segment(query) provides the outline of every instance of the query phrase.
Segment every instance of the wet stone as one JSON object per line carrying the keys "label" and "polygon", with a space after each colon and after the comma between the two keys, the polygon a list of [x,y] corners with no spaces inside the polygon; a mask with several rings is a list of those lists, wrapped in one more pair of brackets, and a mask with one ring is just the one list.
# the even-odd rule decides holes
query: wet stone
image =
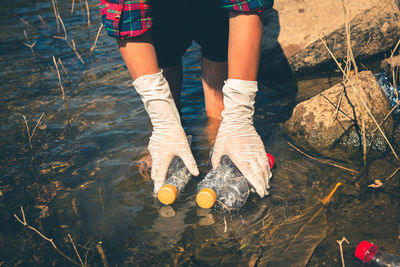
{"label": "wet stone", "polygon": [[[341,160],[356,161],[362,158],[362,122],[365,121],[366,140],[367,147],[371,146],[369,157],[375,157],[381,155],[387,150],[387,144],[382,134],[378,131],[374,134],[377,125],[373,120],[364,107],[360,99],[364,102],[377,122],[382,122],[385,117],[391,110],[389,102],[372,73],[368,71],[363,71],[358,74],[358,80],[355,74],[350,78],[351,82],[344,83],[339,83],[306,101],[302,102],[295,107],[291,117],[284,125],[290,135],[298,144],[307,149],[315,151],[325,156]],[[394,119],[390,116],[381,127],[387,138],[390,138],[393,132]]]}

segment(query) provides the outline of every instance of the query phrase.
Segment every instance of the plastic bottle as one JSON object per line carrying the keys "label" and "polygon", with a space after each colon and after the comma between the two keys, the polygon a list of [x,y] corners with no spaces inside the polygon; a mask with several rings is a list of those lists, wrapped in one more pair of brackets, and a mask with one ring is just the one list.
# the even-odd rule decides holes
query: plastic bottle
{"label": "plastic bottle", "polygon": [[367,241],[364,241],[360,242],[355,251],[355,256],[362,261],[370,266],[395,267],[400,267],[400,256],[397,256],[392,254],[386,253],[378,249],[379,248],[375,245],[374,245]]}
{"label": "plastic bottle", "polygon": [[[185,186],[191,178],[191,174],[183,162],[180,157],[175,157],[171,162],[167,174],[167,178],[163,186],[158,190],[157,197],[162,204],[168,205],[172,204],[176,199],[178,195],[182,192]],[[187,139],[190,146],[192,141],[192,136],[188,134]]]}
{"label": "plastic bottle", "polygon": [[167,179],[163,186],[159,190],[157,196],[160,202],[166,205],[172,204],[176,199],[179,193],[181,193],[191,177],[191,173],[188,170],[183,162],[179,157],[175,157],[171,162],[167,175]]}
{"label": "plastic bottle", "polygon": [[[196,201],[199,206],[203,208],[211,208],[215,203],[217,199],[222,203],[224,207],[234,210],[240,209],[245,203],[250,192],[249,186],[246,179],[227,156],[223,156],[221,160],[221,164],[219,168],[215,170],[211,170],[203,180],[198,185],[198,193],[196,197]],[[267,153],[270,167],[272,168],[274,161],[273,156]]]}
{"label": "plastic bottle", "polygon": [[[393,86],[390,82],[386,73],[383,72],[381,73],[374,74],[374,75],[377,81],[381,88],[388,98],[390,103],[392,107],[395,107],[400,99],[399,98],[400,92],[400,88],[399,86],[393,87]],[[400,109],[396,108],[394,112],[395,113],[399,113]]]}

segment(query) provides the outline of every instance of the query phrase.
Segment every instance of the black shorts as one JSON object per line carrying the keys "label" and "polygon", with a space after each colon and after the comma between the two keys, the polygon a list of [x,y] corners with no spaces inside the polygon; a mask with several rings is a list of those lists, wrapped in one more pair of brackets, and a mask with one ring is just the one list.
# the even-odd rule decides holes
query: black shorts
{"label": "black shorts", "polygon": [[219,1],[211,0],[177,0],[173,1],[159,0],[152,0],[150,3],[150,12],[153,19],[153,25],[151,28],[151,33],[157,55],[159,66],[162,68],[174,66],[179,63],[182,57],[194,39],[201,47],[202,55],[211,61],[222,62],[227,60],[228,34],[229,27],[228,20],[228,11],[220,7]]}

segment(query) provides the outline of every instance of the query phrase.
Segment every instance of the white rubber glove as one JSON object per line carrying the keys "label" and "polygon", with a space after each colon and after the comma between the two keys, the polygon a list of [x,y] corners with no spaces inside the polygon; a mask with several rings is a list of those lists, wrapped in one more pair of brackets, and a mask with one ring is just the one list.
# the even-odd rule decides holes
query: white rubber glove
{"label": "white rubber glove", "polygon": [[253,126],[254,100],[258,89],[257,85],[257,81],[248,81],[232,79],[228,79],[223,87],[224,103],[224,109],[222,113],[223,118],[217,135],[212,158],[212,162],[213,168],[217,168],[220,164],[220,160],[223,155],[227,155],[237,167],[256,191],[261,198],[268,194],[269,180],[272,176],[263,142]]}
{"label": "white rubber glove", "polygon": [[180,157],[192,175],[198,176],[199,172],[196,163],[190,149],[187,138],[181,125],[180,117],[166,80],[161,72],[143,76],[136,79],[132,84],[140,95],[153,126],[153,132],[149,142],[148,148],[152,159],[152,164],[151,177],[154,182],[154,193],[157,193],[160,188],[164,183],[171,160],[176,156]]}

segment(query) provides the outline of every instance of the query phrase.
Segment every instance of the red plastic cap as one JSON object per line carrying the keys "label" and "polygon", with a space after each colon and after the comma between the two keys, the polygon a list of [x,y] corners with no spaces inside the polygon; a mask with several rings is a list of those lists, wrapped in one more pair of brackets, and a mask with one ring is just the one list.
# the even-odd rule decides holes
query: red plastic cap
{"label": "red plastic cap", "polygon": [[365,260],[365,257],[369,249],[376,246],[369,242],[364,240],[365,241],[360,242],[358,246],[356,248],[355,253],[355,257],[363,261]]}
{"label": "red plastic cap", "polygon": [[275,161],[274,157],[270,154],[268,153],[267,153],[266,152],[268,160],[270,168],[271,169],[272,169]]}

